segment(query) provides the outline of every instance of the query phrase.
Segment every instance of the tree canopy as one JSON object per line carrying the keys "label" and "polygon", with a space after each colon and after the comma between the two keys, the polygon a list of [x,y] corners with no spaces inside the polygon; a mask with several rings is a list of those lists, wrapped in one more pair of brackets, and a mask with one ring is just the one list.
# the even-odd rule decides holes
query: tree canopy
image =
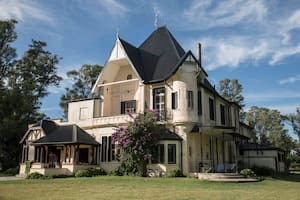
{"label": "tree canopy", "polygon": [[262,144],[270,144],[276,147],[278,147],[286,151],[286,152],[290,152],[295,146],[295,141],[289,136],[287,131],[284,127],[284,126],[280,112],[278,110],[274,110],[266,108],[253,106],[250,109],[246,114],[246,120],[250,125],[250,126],[254,127],[257,134],[258,142]]}
{"label": "tree canopy", "polygon": [[42,98],[48,94],[47,88],[51,85],[58,85],[61,78],[57,74],[57,65],[60,59],[58,56],[44,49],[48,46],[45,42],[33,40],[29,47],[19,59],[16,58],[16,49],[10,45],[17,39],[17,35],[14,29],[17,22],[13,20],[3,21],[0,20],[0,66],[1,70],[0,81],[0,168],[4,169],[10,167],[15,166],[19,163],[20,148],[19,141],[27,129],[28,125],[44,117],[44,114],[39,113]]}
{"label": "tree canopy", "polygon": [[218,90],[220,94],[220,95],[230,102],[234,102],[243,107],[245,106],[244,102],[244,98],[242,94],[243,87],[242,86],[238,81],[237,79],[231,79],[225,78],[227,79],[221,80],[219,82]]}
{"label": "tree canopy", "polygon": [[68,102],[74,100],[92,97],[91,91],[94,84],[103,67],[99,65],[95,64],[96,65],[83,64],[79,70],[72,70],[67,72],[68,79],[69,77],[73,83],[72,87],[70,88],[65,88],[65,94],[62,95],[60,99],[60,106],[64,111],[64,117],[67,118],[68,108]]}

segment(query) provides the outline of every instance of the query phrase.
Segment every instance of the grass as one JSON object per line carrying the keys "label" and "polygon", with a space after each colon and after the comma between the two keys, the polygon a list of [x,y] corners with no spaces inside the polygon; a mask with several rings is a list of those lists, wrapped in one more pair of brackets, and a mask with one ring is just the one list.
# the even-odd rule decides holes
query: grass
{"label": "grass", "polygon": [[235,199],[243,200],[248,199],[262,200],[281,199],[299,199],[300,176],[294,175],[292,176],[286,176],[283,181],[280,176],[275,179],[267,179],[261,182],[255,183],[216,183],[187,178],[151,178],[129,177],[120,177],[108,176],[88,178],[73,178],[61,179],[39,180],[24,180],[0,182],[0,199],[5,200],[12,199],[33,200],[37,199],[41,200],[62,199],[70,200],[83,199],[136,199],[168,199],[172,200],[179,199],[183,200],[201,199],[201,200],[210,199],[234,200]]}

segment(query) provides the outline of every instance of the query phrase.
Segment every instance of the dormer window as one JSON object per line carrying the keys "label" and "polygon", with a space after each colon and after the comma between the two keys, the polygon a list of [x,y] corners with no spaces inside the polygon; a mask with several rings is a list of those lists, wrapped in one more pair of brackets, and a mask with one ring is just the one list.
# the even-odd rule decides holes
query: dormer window
{"label": "dormer window", "polygon": [[127,76],[127,80],[133,79],[132,78],[132,74],[128,74]]}

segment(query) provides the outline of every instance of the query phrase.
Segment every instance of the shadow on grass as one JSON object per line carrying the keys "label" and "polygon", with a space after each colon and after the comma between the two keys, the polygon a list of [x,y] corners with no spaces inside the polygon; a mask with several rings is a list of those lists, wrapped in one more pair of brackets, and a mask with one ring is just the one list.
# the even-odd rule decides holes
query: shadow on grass
{"label": "shadow on grass", "polygon": [[275,179],[287,181],[294,182],[300,182],[300,174],[294,173],[290,173],[286,174],[277,174],[272,177]]}

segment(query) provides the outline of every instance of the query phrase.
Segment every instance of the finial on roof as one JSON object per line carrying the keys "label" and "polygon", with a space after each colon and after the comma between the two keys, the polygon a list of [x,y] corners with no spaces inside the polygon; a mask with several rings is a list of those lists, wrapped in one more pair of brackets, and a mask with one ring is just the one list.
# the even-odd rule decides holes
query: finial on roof
{"label": "finial on roof", "polygon": [[157,9],[154,10],[155,14],[155,19],[154,23],[155,29],[158,29],[158,21],[159,13]]}
{"label": "finial on roof", "polygon": [[117,30],[116,37],[119,38],[119,28],[117,28]]}

